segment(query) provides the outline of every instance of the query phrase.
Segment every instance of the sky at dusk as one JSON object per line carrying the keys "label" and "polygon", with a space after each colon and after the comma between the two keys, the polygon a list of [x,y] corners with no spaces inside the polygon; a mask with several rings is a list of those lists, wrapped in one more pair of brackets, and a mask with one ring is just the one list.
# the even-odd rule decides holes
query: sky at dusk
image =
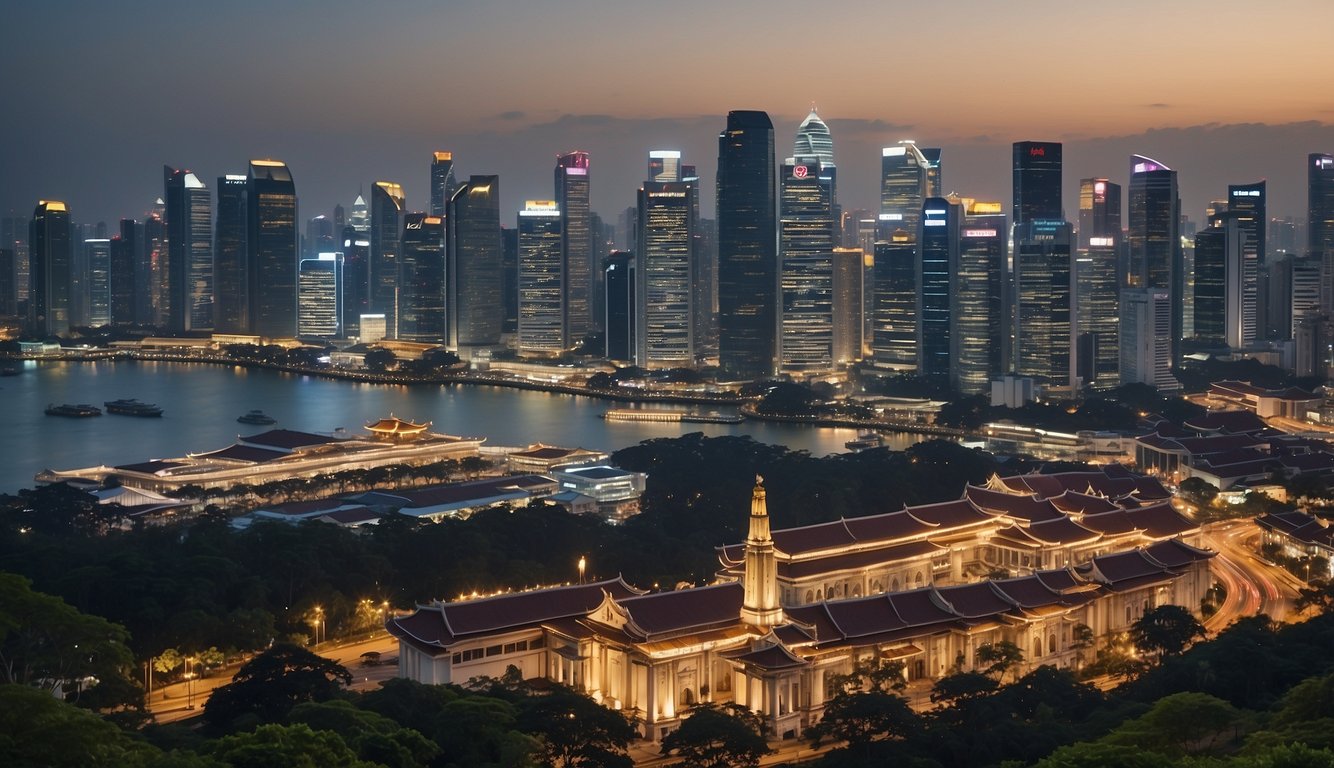
{"label": "sky at dusk", "polygon": [[523,199],[550,198],[554,155],[577,148],[592,153],[593,208],[610,221],[634,201],[650,149],[680,149],[704,179],[703,209],[711,212],[718,134],[730,109],[764,109],[775,119],[778,160],[790,154],[796,126],[813,103],[832,129],[844,208],[878,208],[879,148],[905,138],[944,148],[944,187],[968,197],[1010,201],[1009,144],[1024,139],[1065,141],[1066,218],[1074,218],[1078,178],[1099,175],[1126,184],[1129,153],[1147,153],[1179,171],[1184,210],[1194,221],[1229,184],[1268,179],[1270,214],[1305,217],[1305,155],[1334,149],[1334,67],[1326,43],[1334,12],[1331,0],[1115,2],[863,2],[563,0],[357,3],[233,0],[229,2],[12,2],[0,6],[0,61],[6,110],[0,125],[0,213],[29,215],[38,198],[64,199],[80,223],[140,216],[162,192],[162,164],[192,169],[212,188],[221,173],[244,173],[249,158],[281,158],[294,172],[303,219],[332,210],[381,178],[404,184],[410,209],[425,209],[431,151],[453,150],[458,173],[500,174],[503,222],[510,226]]}

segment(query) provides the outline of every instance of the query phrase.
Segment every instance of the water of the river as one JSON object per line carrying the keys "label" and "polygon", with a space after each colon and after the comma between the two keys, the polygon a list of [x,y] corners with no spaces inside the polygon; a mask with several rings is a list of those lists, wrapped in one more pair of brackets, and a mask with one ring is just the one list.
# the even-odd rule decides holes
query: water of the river
{"label": "water of the river", "polygon": [[[689,424],[605,421],[599,415],[626,404],[559,394],[472,385],[381,385],[204,364],[164,363],[120,360],[112,362],[27,362],[22,375],[0,378],[0,402],[5,414],[0,432],[0,493],[34,485],[33,476],[44,468],[65,469],[143,461],[226,447],[240,434],[254,434],[267,428],[238,424],[236,417],[256,408],[279,420],[275,427],[326,433],[340,427],[359,433],[362,424],[390,414],[413,420],[433,422],[433,430],[450,434],[486,437],[488,445],[515,446],[535,442],[612,451],[647,439],[699,432],[709,435],[747,434],[758,440],[820,455],[845,451],[844,443],[856,437],[856,430],[748,421],[738,424]],[[104,401],[132,397],[164,408],[162,419],[113,415],[76,419],[47,416],[43,411],[49,403],[88,403],[101,407]],[[888,448],[904,448],[924,438],[901,432],[885,436]]]}

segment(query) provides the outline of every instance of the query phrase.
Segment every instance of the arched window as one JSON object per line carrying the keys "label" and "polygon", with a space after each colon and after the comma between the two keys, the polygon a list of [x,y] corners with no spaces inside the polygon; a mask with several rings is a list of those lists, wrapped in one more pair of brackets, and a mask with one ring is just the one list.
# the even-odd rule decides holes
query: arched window
{"label": "arched window", "polygon": [[823,590],[817,590],[815,597],[816,601],[820,601],[824,599],[823,596]]}
{"label": "arched window", "polygon": [[890,592],[899,592],[899,580],[895,576],[891,582]]}
{"label": "arched window", "polygon": [[696,702],[695,695],[691,688],[688,687],[683,690],[682,700],[686,706],[693,706]]}
{"label": "arched window", "polygon": [[805,603],[812,603],[815,598],[814,592],[811,590],[807,590],[805,597]]}
{"label": "arched window", "polygon": [[1057,636],[1053,633],[1049,635],[1048,644],[1048,653],[1053,654],[1058,652],[1057,641]]}
{"label": "arched window", "polygon": [[1132,617],[1132,609],[1130,605],[1125,606],[1125,620],[1128,625],[1131,621]]}
{"label": "arched window", "polygon": [[876,580],[877,581],[873,581],[872,588],[872,592],[878,594],[884,591],[880,581]]}
{"label": "arched window", "polygon": [[924,578],[922,572],[918,571],[915,575],[914,580],[914,584],[915,588],[921,588],[924,584]]}
{"label": "arched window", "polygon": [[1033,645],[1035,658],[1042,656],[1042,639],[1040,636],[1034,638]]}
{"label": "arched window", "polygon": [[852,597],[861,597],[862,593],[861,586],[859,585],[854,585],[852,592]]}

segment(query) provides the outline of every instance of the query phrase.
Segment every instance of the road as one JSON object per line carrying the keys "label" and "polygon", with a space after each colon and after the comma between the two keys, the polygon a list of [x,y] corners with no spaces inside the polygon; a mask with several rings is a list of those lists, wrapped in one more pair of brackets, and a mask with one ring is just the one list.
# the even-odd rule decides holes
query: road
{"label": "road", "polygon": [[1204,529],[1205,544],[1219,553],[1212,563],[1212,571],[1227,591],[1223,606],[1205,622],[1206,628],[1215,633],[1238,619],[1263,613],[1278,621],[1289,621],[1298,618],[1291,606],[1302,585],[1301,581],[1283,569],[1263,561],[1255,554],[1260,531],[1250,519],[1205,524]]}
{"label": "road", "polygon": [[[387,634],[382,633],[367,640],[345,644],[335,642],[321,644],[317,651],[322,656],[343,665],[354,675],[350,690],[370,690],[396,674],[397,642]],[[182,720],[199,715],[212,690],[230,682],[240,665],[236,664],[210,671],[206,677],[185,682],[179,682],[154,690],[148,702],[148,710],[157,723],[164,724]],[[362,666],[361,655],[370,652],[381,653],[382,663],[375,666]]]}

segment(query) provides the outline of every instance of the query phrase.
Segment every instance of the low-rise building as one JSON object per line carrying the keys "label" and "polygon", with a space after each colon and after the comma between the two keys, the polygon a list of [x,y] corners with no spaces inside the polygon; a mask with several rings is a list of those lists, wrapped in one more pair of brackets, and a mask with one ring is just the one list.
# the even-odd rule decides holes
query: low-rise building
{"label": "low-rise building", "polygon": [[1267,514],[1255,519],[1262,532],[1262,540],[1264,544],[1276,546],[1284,556],[1297,560],[1312,558],[1322,558],[1326,561],[1324,573],[1309,573],[1307,578],[1334,579],[1334,530],[1323,520],[1296,510]]}
{"label": "low-rise building", "polygon": [[596,512],[609,520],[618,522],[639,513],[640,509],[640,499],[646,487],[647,475],[604,464],[591,466],[569,467],[551,472],[552,477],[560,483],[562,488],[592,498],[596,505]]}

